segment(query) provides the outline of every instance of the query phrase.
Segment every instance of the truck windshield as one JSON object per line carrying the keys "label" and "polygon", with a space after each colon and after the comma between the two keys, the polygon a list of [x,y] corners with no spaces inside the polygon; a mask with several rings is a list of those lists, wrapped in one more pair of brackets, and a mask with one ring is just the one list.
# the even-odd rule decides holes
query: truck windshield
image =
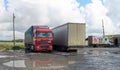
{"label": "truck windshield", "polygon": [[36,32],[36,37],[42,37],[43,38],[48,37],[46,38],[51,37],[52,37],[52,33],[50,32]]}

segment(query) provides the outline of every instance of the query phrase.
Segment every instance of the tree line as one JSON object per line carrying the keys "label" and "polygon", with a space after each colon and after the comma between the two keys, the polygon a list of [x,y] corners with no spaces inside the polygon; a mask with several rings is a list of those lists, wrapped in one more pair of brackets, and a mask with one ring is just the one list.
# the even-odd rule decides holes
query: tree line
{"label": "tree line", "polygon": [[[13,40],[0,40],[0,42],[13,42]],[[23,39],[16,39],[15,42],[23,42]]]}

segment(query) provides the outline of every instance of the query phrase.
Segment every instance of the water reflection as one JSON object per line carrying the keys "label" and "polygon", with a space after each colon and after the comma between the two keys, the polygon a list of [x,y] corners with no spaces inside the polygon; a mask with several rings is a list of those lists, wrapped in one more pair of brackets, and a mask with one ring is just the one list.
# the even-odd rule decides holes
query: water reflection
{"label": "water reflection", "polygon": [[0,54],[0,58],[4,58],[13,57],[13,56],[1,55]]}
{"label": "water reflection", "polygon": [[13,67],[13,61],[14,63],[14,67],[18,67],[27,68],[32,68],[30,67],[34,68],[32,67],[46,68],[63,68],[70,64],[74,64],[75,62],[75,61],[61,60],[53,60],[49,59],[51,60],[20,60],[10,61],[2,64],[9,67]]}
{"label": "water reflection", "polygon": [[26,67],[24,61],[25,60],[17,60],[13,61],[10,61],[2,64],[9,67],[13,67],[13,63],[14,65],[14,67]]}

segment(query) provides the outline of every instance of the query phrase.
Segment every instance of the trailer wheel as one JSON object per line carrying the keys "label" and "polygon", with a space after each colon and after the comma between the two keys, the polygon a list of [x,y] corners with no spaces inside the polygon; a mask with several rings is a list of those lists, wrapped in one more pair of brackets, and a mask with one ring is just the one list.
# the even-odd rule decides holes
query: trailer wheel
{"label": "trailer wheel", "polygon": [[28,48],[25,48],[25,53],[29,53],[30,52]]}
{"label": "trailer wheel", "polygon": [[66,46],[62,46],[61,49],[62,52],[67,52],[67,47]]}
{"label": "trailer wheel", "polygon": [[25,53],[29,53],[30,51],[29,45],[25,44]]}
{"label": "trailer wheel", "polygon": [[94,44],[93,47],[96,48],[97,46],[98,45]]}

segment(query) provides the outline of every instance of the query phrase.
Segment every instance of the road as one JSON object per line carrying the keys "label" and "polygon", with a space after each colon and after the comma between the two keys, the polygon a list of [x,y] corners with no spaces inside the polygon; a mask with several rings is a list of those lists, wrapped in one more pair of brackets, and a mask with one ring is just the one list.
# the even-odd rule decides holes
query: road
{"label": "road", "polygon": [[120,48],[79,48],[77,52],[67,52],[69,53],[63,52],[59,52],[53,51],[52,53],[44,52],[39,52],[25,53],[24,50],[19,50],[11,51],[13,50],[7,51],[9,50],[4,50],[0,51],[0,70],[120,70]]}

